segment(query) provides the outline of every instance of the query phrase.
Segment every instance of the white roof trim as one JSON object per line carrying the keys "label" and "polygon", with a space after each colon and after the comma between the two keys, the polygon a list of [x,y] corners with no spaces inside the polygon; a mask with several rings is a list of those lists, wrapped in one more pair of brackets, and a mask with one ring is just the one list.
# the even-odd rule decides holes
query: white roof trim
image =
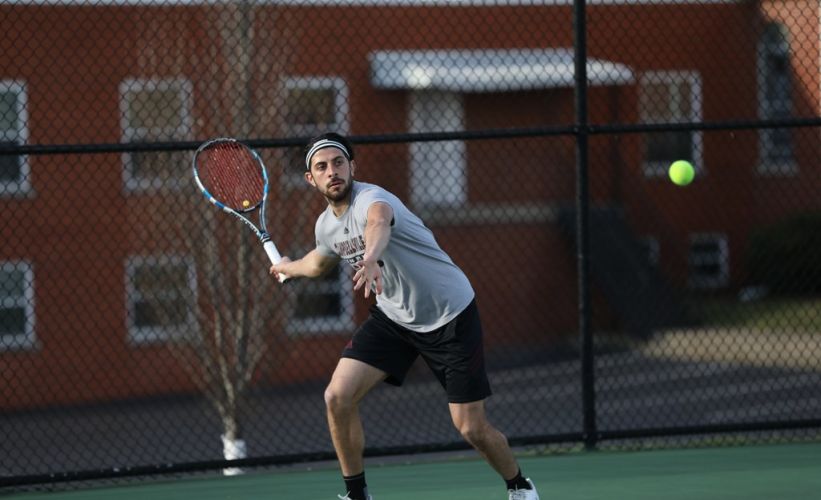
{"label": "white roof trim", "polygon": [[[405,51],[379,51],[369,54],[374,87],[383,89],[442,90],[460,92],[498,92],[570,87],[574,85],[574,69],[573,50],[564,48],[554,49],[468,50]],[[626,65],[605,60],[589,59],[587,66],[589,85],[622,85],[634,82],[635,78],[632,70]]]}

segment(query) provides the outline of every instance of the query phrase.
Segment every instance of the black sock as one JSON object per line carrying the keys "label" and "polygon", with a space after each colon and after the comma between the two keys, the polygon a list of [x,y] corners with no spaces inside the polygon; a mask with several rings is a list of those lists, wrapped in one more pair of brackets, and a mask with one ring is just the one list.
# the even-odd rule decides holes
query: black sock
{"label": "black sock", "polygon": [[514,478],[509,480],[505,480],[508,490],[532,489],[530,485],[522,475],[520,469]]}
{"label": "black sock", "polygon": [[343,476],[348,497],[352,500],[367,500],[367,487],[365,479],[365,473],[363,472],[353,476]]}

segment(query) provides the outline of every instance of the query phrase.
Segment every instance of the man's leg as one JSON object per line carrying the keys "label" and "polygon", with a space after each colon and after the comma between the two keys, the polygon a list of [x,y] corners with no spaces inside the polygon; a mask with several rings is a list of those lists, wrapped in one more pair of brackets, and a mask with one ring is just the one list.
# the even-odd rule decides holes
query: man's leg
{"label": "man's leg", "polygon": [[519,472],[519,467],[507,440],[504,435],[490,424],[486,417],[484,404],[484,400],[467,403],[449,403],[450,411],[454,425],[468,443],[472,445],[499,474],[505,479],[513,478]]}
{"label": "man's leg", "polygon": [[450,403],[450,412],[455,426],[466,440],[470,444],[482,455],[489,464],[506,482],[510,500],[540,500],[531,480],[522,477],[520,469],[506,438],[502,433],[490,424],[486,417],[484,404],[484,400],[467,403]]}
{"label": "man's leg", "polygon": [[359,403],[366,394],[386,377],[385,372],[357,360],[346,358],[341,358],[334,372],[331,381],[325,391],[325,399],[329,428],[334,447],[339,461],[342,474],[346,478],[353,478],[364,474],[364,434],[358,408]]}

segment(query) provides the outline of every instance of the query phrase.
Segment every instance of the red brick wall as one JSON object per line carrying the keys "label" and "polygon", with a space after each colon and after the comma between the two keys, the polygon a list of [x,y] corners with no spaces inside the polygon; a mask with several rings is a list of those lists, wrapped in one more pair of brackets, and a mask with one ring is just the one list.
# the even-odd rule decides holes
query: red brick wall
{"label": "red brick wall", "polygon": [[[42,348],[28,352],[0,353],[0,373],[13,373],[0,397],[3,409],[188,390],[193,386],[162,346],[133,348],[126,343],[123,263],[136,250],[128,235],[146,221],[127,227],[109,213],[134,213],[136,200],[123,194],[121,155],[84,155],[80,161],[59,156],[31,157],[35,198],[27,200],[0,199],[0,228],[14,227],[14,222],[34,212],[43,218],[13,235],[3,235],[0,259],[25,258],[36,263],[36,333]],[[205,22],[208,7],[106,7],[2,5],[0,18],[12,19],[0,41],[0,76],[27,81],[31,144],[120,142],[121,130],[117,82],[130,77],[187,76],[195,82],[197,138],[210,135],[216,115],[203,110],[218,91],[204,88],[207,77],[193,67],[216,51],[216,35]],[[571,7],[520,6],[510,7],[274,7],[276,15],[258,17],[258,52],[280,51],[273,70],[292,75],[342,76],[349,86],[351,134],[362,135],[407,131],[407,92],[372,89],[367,55],[370,51],[424,48],[572,47]],[[636,70],[693,69],[703,75],[704,119],[755,118],[754,56],[756,7],[752,1],[714,5],[597,6],[589,8],[589,56],[623,63]],[[575,264],[571,250],[554,224],[434,227],[442,244],[474,280],[491,347],[574,331],[576,319]],[[591,140],[591,193],[597,201],[622,200],[629,213],[641,213],[650,202],[657,207],[659,220],[672,219],[681,231],[698,231],[720,199],[738,221],[737,230],[744,234],[757,202],[733,189],[740,178],[749,179],[756,149],[753,135],[742,134],[743,147],[724,148],[727,135],[705,135],[704,160],[716,182],[709,191],[697,183],[673,204],[674,188],[668,183],[642,180],[637,136],[595,137]],[[569,202],[574,196],[575,163],[572,137],[527,140],[528,148],[519,150],[507,144],[469,142],[470,198],[473,203],[530,201]],[[571,124],[573,117],[572,90],[560,89],[518,94],[466,95],[468,125],[494,123],[497,127]],[[283,382],[326,376],[344,342],[337,336],[296,341],[273,355],[279,361],[270,381]],[[407,145],[361,147],[359,176],[405,196],[407,189]],[[636,121],[636,88],[592,88],[589,119],[593,123]],[[798,72],[807,101],[819,104],[817,24],[811,27],[790,25],[793,33],[809,40],[795,56],[806,62]],[[510,257],[510,241],[528,241],[515,255],[524,265],[502,274],[488,270],[488,260]],[[766,15],[791,19],[787,9],[802,2],[765,2]],[[78,389],[52,394],[45,391],[58,380],[72,380]],[[101,210],[79,211],[90,204],[82,185],[99,186],[93,195]],[[255,132],[262,137],[276,135],[276,123],[262,123]],[[818,150],[801,149],[801,162],[817,163]],[[274,81],[261,81],[271,86],[258,91],[262,99],[273,99]],[[156,33],[185,34],[182,43]],[[718,48],[732,57],[704,57]],[[544,297],[549,297],[550,314],[533,314],[545,308]],[[366,303],[357,301],[359,319],[365,314]],[[492,19],[493,30],[476,31]],[[783,210],[809,203],[799,199]],[[780,183],[808,182],[804,176]],[[230,107],[230,95],[216,106]]]}

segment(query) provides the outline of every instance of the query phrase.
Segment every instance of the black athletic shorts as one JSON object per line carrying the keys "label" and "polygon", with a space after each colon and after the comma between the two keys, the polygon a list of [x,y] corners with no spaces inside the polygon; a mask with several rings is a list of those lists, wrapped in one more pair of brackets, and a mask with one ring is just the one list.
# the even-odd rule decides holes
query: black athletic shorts
{"label": "black athletic shorts", "polygon": [[422,357],[446,391],[450,403],[464,403],[482,400],[491,395],[491,390],[485,370],[481,324],[475,299],[455,318],[444,326],[430,332],[422,333],[411,331],[392,321],[374,305],[370,310],[370,315],[355,333],[343,352],[341,356],[362,361],[387,373],[386,382],[398,386],[402,384],[408,371],[418,356]]}

